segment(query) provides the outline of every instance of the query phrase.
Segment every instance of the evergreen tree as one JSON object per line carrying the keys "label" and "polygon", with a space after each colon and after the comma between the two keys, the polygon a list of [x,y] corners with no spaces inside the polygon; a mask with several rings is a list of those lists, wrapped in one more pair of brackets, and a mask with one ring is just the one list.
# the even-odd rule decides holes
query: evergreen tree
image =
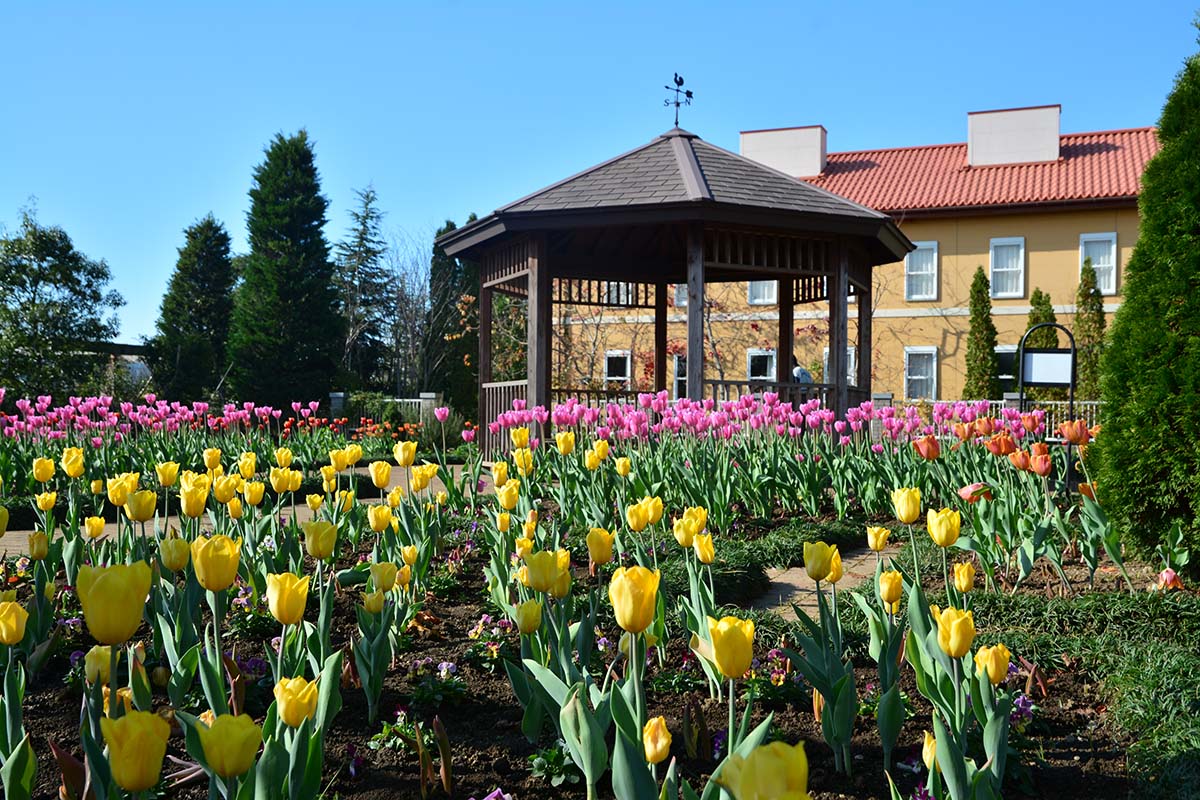
{"label": "evergreen tree", "polygon": [[969,297],[970,318],[967,347],[967,369],[962,399],[997,399],[1001,396],[998,378],[999,368],[996,351],[997,341],[997,331],[993,320],[989,278],[981,265],[973,277]]}
{"label": "evergreen tree", "polygon": [[16,396],[51,395],[65,401],[65,397],[98,380],[109,357],[102,352],[119,331],[115,310],[125,304],[120,294],[107,288],[112,276],[104,260],[92,260],[76,249],[67,233],[58,226],[40,226],[33,211],[23,209],[19,228],[12,235],[0,237],[0,384]]}
{"label": "evergreen tree", "polygon": [[190,401],[206,398],[218,386],[227,366],[225,355],[233,302],[234,271],[230,252],[231,240],[224,226],[210,214],[184,230],[185,242],[179,249],[177,262],[160,307],[155,336],[149,339],[147,361],[159,392],[173,400]]}
{"label": "evergreen tree", "polygon": [[250,252],[241,265],[241,284],[236,292],[228,346],[230,365],[228,388],[239,398],[280,407],[293,400],[326,398],[344,339],[328,245],[323,233],[328,202],[320,192],[320,181],[310,140],[303,129],[294,136],[277,135],[266,150],[266,158],[254,171],[248,226]]}
{"label": "evergreen tree", "polygon": [[[1027,321],[1027,331],[1038,324],[1057,322],[1050,295],[1039,288],[1035,288],[1030,298],[1031,308]],[[1026,340],[1026,348],[1057,348],[1059,343],[1059,337],[1057,329],[1051,328],[1043,328],[1030,335]]]}
{"label": "evergreen tree", "polygon": [[377,207],[377,195],[372,186],[355,192],[359,204],[349,212],[352,222],[348,237],[336,246],[336,278],[345,332],[341,356],[342,368],[354,378],[358,386],[366,388],[382,388],[385,378],[390,297],[393,291],[384,260],[387,247],[381,231],[383,214]]}
{"label": "evergreen tree", "polygon": [[[478,397],[477,380],[479,271],[477,264],[448,256],[435,243],[429,270],[429,314],[426,327],[429,344],[424,372],[426,386],[432,391],[442,391],[445,401],[469,420],[473,420],[477,412]],[[457,228],[456,224],[449,220],[435,235],[440,236]],[[472,213],[467,223],[476,218]]]}
{"label": "evergreen tree", "polygon": [[1200,382],[1200,52],[1187,59],[1163,108],[1158,129],[1159,152],[1145,168],[1139,202],[1141,234],[1124,272],[1124,300],[1116,315],[1102,358],[1102,430],[1089,455],[1088,468],[1098,468],[1099,501],[1130,540],[1147,552],[1162,540],[1173,522],[1182,522],[1193,553],[1200,547]]}
{"label": "evergreen tree", "polygon": [[1077,355],[1077,380],[1076,399],[1091,400],[1100,399],[1100,362],[1106,323],[1102,297],[1097,285],[1095,272],[1090,258],[1084,260],[1077,294],[1074,333]]}

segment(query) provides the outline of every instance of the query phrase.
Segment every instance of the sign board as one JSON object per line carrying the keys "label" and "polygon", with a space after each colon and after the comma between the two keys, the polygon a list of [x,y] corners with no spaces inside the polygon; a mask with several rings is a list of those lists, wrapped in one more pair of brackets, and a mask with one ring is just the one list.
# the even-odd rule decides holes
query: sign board
{"label": "sign board", "polygon": [[1021,374],[1023,385],[1039,387],[1070,387],[1073,383],[1074,367],[1074,355],[1071,349],[1027,349],[1022,352]]}

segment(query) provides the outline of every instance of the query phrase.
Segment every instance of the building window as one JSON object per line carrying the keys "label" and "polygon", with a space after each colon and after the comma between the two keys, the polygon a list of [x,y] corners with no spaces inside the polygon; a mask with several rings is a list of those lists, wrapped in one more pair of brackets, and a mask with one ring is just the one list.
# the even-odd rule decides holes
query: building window
{"label": "building window", "polygon": [[1001,394],[1016,391],[1017,379],[1017,347],[1013,345],[999,345],[995,347],[998,370],[997,377]]}
{"label": "building window", "polygon": [[674,284],[674,305],[678,308],[686,308],[688,299],[688,286],[686,283]]}
{"label": "building window", "polygon": [[630,351],[619,351],[611,350],[605,352],[605,382],[628,384],[630,379],[631,371],[631,356]]}
{"label": "building window", "polygon": [[938,289],[938,248],[936,240],[935,241],[914,242],[917,248],[908,254],[905,261],[905,299],[909,301],[931,301],[937,299]]}
{"label": "building window", "polygon": [[675,400],[687,396],[687,362],[686,355],[680,355],[678,354],[674,356],[674,367],[673,396]]}
{"label": "building window", "polygon": [[995,238],[990,241],[991,293],[992,298],[1024,298],[1025,248],[1023,237],[1011,237],[1009,238]]}
{"label": "building window", "polygon": [[776,375],[776,355],[774,350],[762,349],[747,349],[747,379],[751,381],[775,381]]}
{"label": "building window", "polygon": [[1080,270],[1084,261],[1090,258],[1092,266],[1096,274],[1097,287],[1102,295],[1116,295],[1117,274],[1116,257],[1116,233],[1094,233],[1080,235]]}
{"label": "building window", "polygon": [[607,282],[606,287],[606,302],[611,305],[617,305],[626,306],[630,304],[633,293],[633,287],[631,283],[623,282]]}
{"label": "building window", "polygon": [[905,347],[904,352],[905,380],[905,399],[926,399],[933,400],[937,398],[937,382],[936,378],[937,362],[937,347]]}
{"label": "building window", "polygon": [[750,281],[748,284],[748,303],[751,305],[772,305],[777,303],[777,282],[772,280],[770,281]]}
{"label": "building window", "polygon": [[[847,371],[846,378],[847,384],[856,386],[858,383],[857,374],[856,347],[852,346],[847,346]],[[829,377],[829,348],[825,347],[823,353],[823,369],[824,382],[829,383],[833,382]]]}

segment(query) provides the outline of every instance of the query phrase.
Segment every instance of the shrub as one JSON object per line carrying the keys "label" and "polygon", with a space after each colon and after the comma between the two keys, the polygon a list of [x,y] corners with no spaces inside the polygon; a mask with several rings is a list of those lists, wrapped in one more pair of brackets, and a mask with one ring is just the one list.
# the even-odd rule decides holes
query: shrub
{"label": "shrub", "polygon": [[982,266],[978,266],[972,282],[970,292],[970,318],[967,347],[967,369],[963,393],[963,399],[997,399],[1001,396],[998,378],[999,367],[996,353],[997,333],[992,314],[989,279]]}

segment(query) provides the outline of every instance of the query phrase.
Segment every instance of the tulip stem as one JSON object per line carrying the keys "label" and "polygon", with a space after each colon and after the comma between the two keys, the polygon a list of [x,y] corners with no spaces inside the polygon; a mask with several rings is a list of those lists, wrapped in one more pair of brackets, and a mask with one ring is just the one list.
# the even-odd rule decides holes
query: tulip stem
{"label": "tulip stem", "polygon": [[[109,664],[110,668],[109,675],[110,696],[111,702],[109,703],[108,716],[115,718],[120,699],[117,694],[115,688],[118,684],[118,663],[120,650],[117,645],[109,645]],[[12,650],[10,647],[10,667],[11,665]]]}
{"label": "tulip stem", "polygon": [[910,540],[910,546],[912,550],[914,563],[914,572],[912,580],[914,586],[920,586],[920,577],[919,562],[917,550],[917,543],[913,526],[910,522],[908,528]]}
{"label": "tulip stem", "polygon": [[284,676],[284,654],[286,643],[286,637],[288,625],[282,622],[282,627],[277,662],[277,667],[276,682],[280,681]]}
{"label": "tulip stem", "polygon": [[952,585],[949,580],[948,565],[948,561],[945,547],[941,547],[941,553],[943,564],[943,573],[948,606],[954,606],[954,601],[951,591]]}
{"label": "tulip stem", "polygon": [[730,677],[729,685],[728,728],[726,742],[726,756],[730,755],[734,750],[736,745],[735,736],[736,736],[735,723],[736,716],[735,711],[735,700],[736,696],[734,679]]}

